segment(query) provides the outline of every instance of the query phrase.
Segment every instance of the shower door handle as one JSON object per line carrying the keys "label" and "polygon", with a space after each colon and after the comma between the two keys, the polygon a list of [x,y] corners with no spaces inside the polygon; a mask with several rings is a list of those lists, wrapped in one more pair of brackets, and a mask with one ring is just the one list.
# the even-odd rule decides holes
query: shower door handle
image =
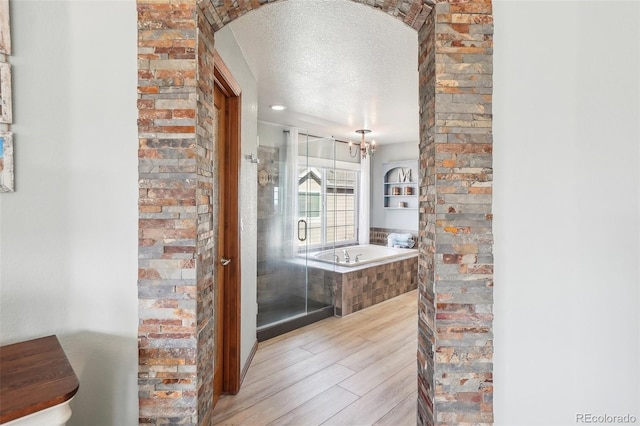
{"label": "shower door handle", "polygon": [[[307,238],[307,223],[306,221],[301,219],[301,220],[298,221],[298,240],[302,242],[306,240]],[[301,234],[301,224],[303,224],[304,225],[302,229],[304,231],[304,235],[302,237]]]}
{"label": "shower door handle", "polygon": [[223,256],[220,260],[220,261],[222,265],[223,266],[227,266],[231,261],[232,260],[224,257]]}

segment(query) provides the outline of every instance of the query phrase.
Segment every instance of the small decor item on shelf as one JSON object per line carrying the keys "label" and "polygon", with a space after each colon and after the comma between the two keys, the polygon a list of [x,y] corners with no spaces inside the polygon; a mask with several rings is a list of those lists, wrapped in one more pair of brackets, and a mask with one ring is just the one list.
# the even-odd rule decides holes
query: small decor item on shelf
{"label": "small decor item on shelf", "polygon": [[411,168],[400,168],[399,172],[398,173],[398,182],[410,182],[411,180]]}
{"label": "small decor item on shelf", "polygon": [[412,187],[408,186],[404,188],[404,194],[407,195],[412,195],[413,192]]}
{"label": "small decor item on shelf", "polygon": [[407,206],[407,202],[398,202],[398,208],[406,208]]}
{"label": "small decor item on shelf", "polygon": [[393,187],[392,190],[392,195],[400,195],[401,193],[401,188],[399,187]]}

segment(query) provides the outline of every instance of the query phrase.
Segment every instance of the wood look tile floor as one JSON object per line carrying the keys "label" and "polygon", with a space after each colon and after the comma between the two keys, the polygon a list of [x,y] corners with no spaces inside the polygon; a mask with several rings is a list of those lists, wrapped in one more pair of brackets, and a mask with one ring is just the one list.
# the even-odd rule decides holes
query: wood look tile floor
{"label": "wood look tile floor", "polygon": [[214,409],[214,425],[294,425],[298,426],[331,425],[363,426],[368,425],[400,425],[416,425],[417,375],[417,291],[415,290],[343,318],[332,317],[260,343],[238,395],[223,395]]}

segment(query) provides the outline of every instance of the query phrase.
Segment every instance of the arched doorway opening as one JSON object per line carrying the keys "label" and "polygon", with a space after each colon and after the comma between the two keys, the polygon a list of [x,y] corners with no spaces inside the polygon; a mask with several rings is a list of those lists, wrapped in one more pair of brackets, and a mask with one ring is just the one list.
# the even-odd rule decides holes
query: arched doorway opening
{"label": "arched doorway opening", "polygon": [[[216,30],[264,2],[244,2],[186,1],[182,3],[138,0],[139,138],[140,179],[153,181],[140,195],[139,339],[140,413],[141,423],[190,421],[208,425],[211,403],[210,363],[214,350],[215,332],[211,327],[216,291],[215,267],[207,254],[207,242],[216,235],[216,190],[207,195],[205,182],[209,182],[214,171],[207,164],[217,160],[215,143],[209,130],[216,125],[207,93],[213,76],[204,71],[212,65]],[[418,423],[427,424],[446,422],[492,423],[492,294],[493,280],[491,193],[492,141],[491,128],[492,16],[491,1],[427,3],[422,0],[407,0],[373,5],[417,30],[419,39],[420,173],[419,348],[417,358],[419,373]]]}

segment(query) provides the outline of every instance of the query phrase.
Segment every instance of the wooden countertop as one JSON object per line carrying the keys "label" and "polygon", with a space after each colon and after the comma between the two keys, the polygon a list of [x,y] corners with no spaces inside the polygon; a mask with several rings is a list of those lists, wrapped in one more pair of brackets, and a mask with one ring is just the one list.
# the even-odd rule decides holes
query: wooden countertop
{"label": "wooden countertop", "polygon": [[52,335],[45,337],[0,347],[0,423],[4,423],[62,403],[72,398],[78,390],[79,382],[56,336]]}

